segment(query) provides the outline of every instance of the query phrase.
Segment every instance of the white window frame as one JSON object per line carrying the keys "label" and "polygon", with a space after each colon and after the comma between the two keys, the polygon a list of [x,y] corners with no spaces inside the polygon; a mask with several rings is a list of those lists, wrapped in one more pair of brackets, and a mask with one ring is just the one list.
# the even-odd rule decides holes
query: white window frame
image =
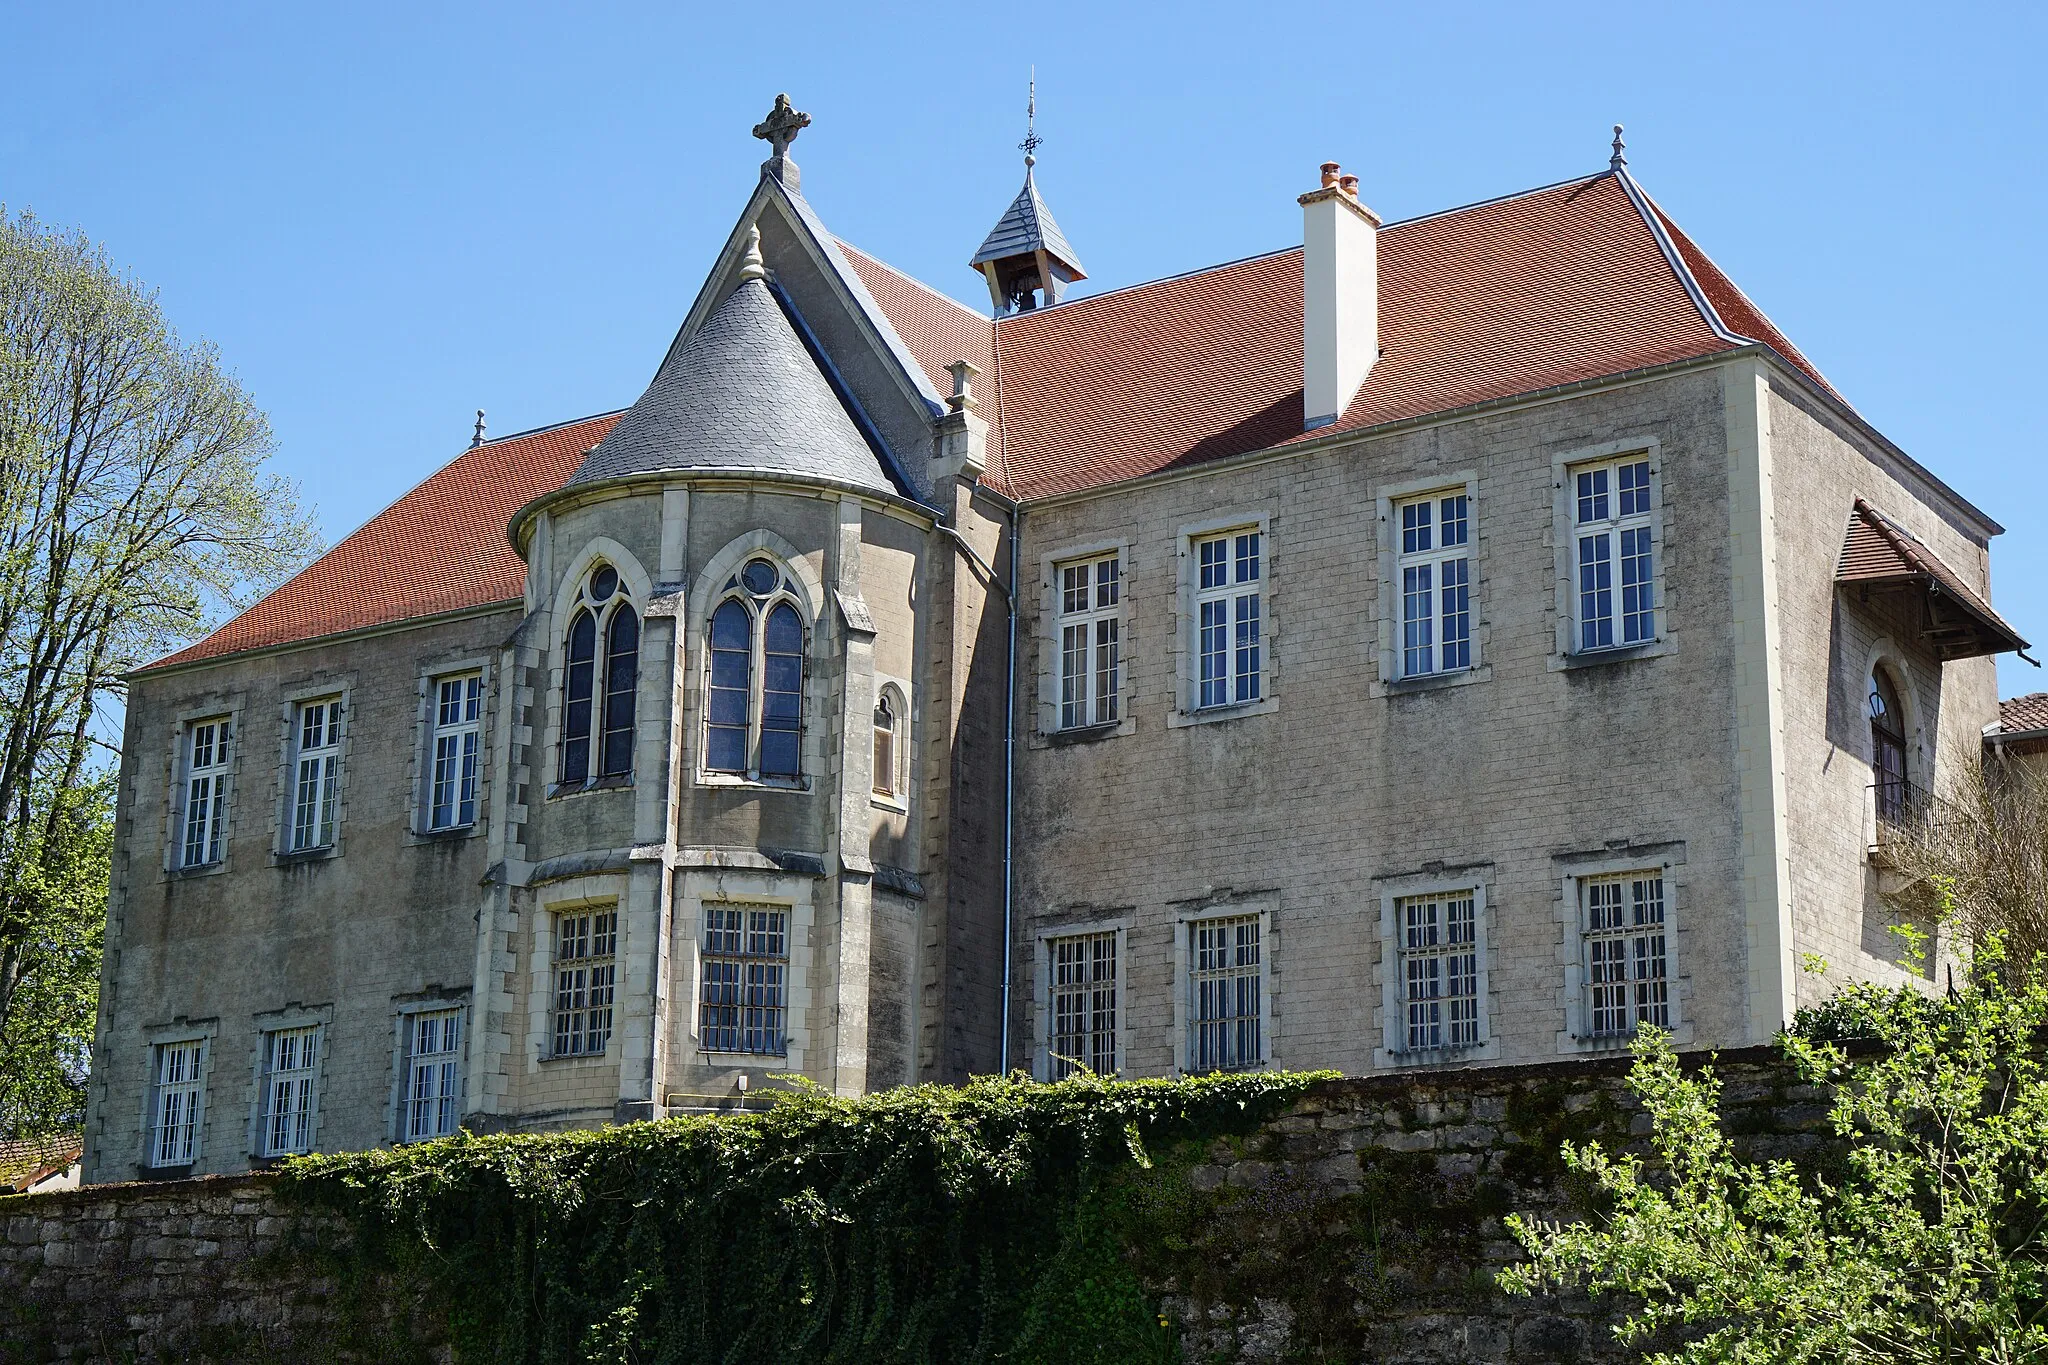
{"label": "white window frame", "polygon": [[[428,683],[428,729],[423,780],[422,826],[431,834],[475,828],[483,808],[483,722],[488,698],[484,671],[474,668],[433,676]],[[455,719],[449,720],[447,692],[455,688]],[[443,786],[448,787],[448,819],[441,819]]]}
{"label": "white window frame", "polygon": [[[217,866],[225,861],[228,787],[232,765],[233,728],[230,716],[223,714],[185,722],[180,739],[182,768],[181,783],[182,798],[174,838],[172,864],[181,870]],[[200,857],[193,856],[194,816],[200,813]],[[202,752],[200,742],[203,732],[209,740]]]}
{"label": "white window frame", "polygon": [[[766,1057],[782,1059],[788,1056],[791,1017],[792,951],[796,917],[790,904],[742,900],[706,900],[699,905],[697,944],[697,1040],[702,1051],[714,1057]],[[713,1023],[712,1010],[732,1012],[732,1024]],[[713,999],[730,987],[733,998]]]}
{"label": "white window frame", "polygon": [[1118,724],[1122,714],[1122,671],[1123,561],[1120,552],[1115,551],[1062,561],[1054,565],[1054,594],[1059,609],[1054,621],[1055,668],[1058,696],[1057,730],[1077,730]]}
{"label": "white window frame", "polygon": [[[206,1034],[181,1034],[149,1038],[146,1051],[147,1083],[145,1089],[142,1166],[155,1169],[181,1169],[195,1167],[201,1158],[206,1112],[206,1095],[212,1039]],[[182,1100],[177,1126],[185,1131],[183,1137],[167,1149],[165,1139],[166,1099],[174,1094]],[[166,1081],[166,1065],[174,1052],[188,1059],[189,1069],[180,1069],[176,1081]]]}
{"label": "white window frame", "polygon": [[[1179,585],[1175,644],[1178,706],[1168,719],[1171,726],[1198,724],[1273,711],[1277,706],[1279,668],[1275,657],[1278,632],[1274,595],[1276,552],[1268,514],[1247,512],[1181,527],[1178,534]],[[1222,606],[1227,663],[1226,696],[1204,705],[1203,676],[1205,607]],[[1257,626],[1250,644],[1257,652],[1257,668],[1244,670],[1241,598],[1257,597]],[[1202,546],[1221,541],[1225,544],[1223,582],[1203,587]],[[1257,578],[1241,579],[1238,537],[1257,536]],[[1255,688],[1256,696],[1242,696]]]}
{"label": "white window frame", "polygon": [[[339,816],[347,710],[343,693],[330,692],[293,701],[290,711],[289,759],[284,816],[284,853],[293,854],[335,850],[339,841]],[[318,746],[307,746],[308,721],[317,707],[321,714]],[[312,776],[311,805],[306,804],[309,764]]]}
{"label": "white window frame", "polygon": [[[1043,931],[1038,937],[1038,1076],[1048,1082],[1079,1073],[1083,1065],[1099,1075],[1121,1074],[1125,1064],[1128,957],[1128,923],[1117,921],[1068,925]],[[1087,997],[1088,1023],[1080,1033],[1086,1053],[1067,1050],[1076,1046],[1066,1041],[1060,1027],[1062,996]],[[1106,983],[1091,969],[1100,964],[1098,953],[1106,944],[1110,974]],[[1104,985],[1107,989],[1108,1029],[1101,1029]],[[1067,975],[1069,967],[1082,967],[1085,976],[1077,979]],[[1077,951],[1088,955],[1077,959],[1070,956]],[[1101,1034],[1108,1033],[1106,1051]]]}
{"label": "white window frame", "polygon": [[[451,1135],[460,1130],[464,1106],[464,1062],[468,1040],[468,1011],[460,1001],[434,1001],[404,1010],[399,1017],[399,1084],[393,1134],[397,1142],[417,1142]],[[432,1024],[437,1048],[431,1052],[420,1051],[421,1030]],[[418,1121],[423,1103],[430,1120],[424,1124]],[[452,1025],[453,1044],[446,1039]]]}
{"label": "white window frame", "polygon": [[[549,936],[548,1007],[545,1057],[551,1059],[606,1057],[617,1030],[619,1004],[618,995],[619,933],[624,924],[620,903],[610,902],[550,907],[546,923]],[[562,953],[565,926],[580,922],[573,941],[585,951],[571,958]],[[602,1038],[592,1046],[600,1015],[602,1019]],[[595,951],[600,945],[610,951]]]}
{"label": "white window frame", "polygon": [[[1573,663],[1661,655],[1677,648],[1668,618],[1670,599],[1668,587],[1669,548],[1660,445],[1653,439],[1626,439],[1558,455],[1554,461],[1556,500],[1554,512],[1558,583],[1557,612],[1557,654],[1552,667],[1570,667]],[[1608,535],[1610,642],[1586,646],[1581,598],[1581,531]],[[1647,630],[1642,639],[1626,639],[1622,558],[1622,532],[1646,535],[1651,562]],[[1605,514],[1583,523],[1579,519],[1579,475],[1607,471]],[[1618,469],[1648,463],[1647,507],[1639,504],[1624,513]]]}
{"label": "white window frame", "polygon": [[[1565,857],[1560,860],[1564,873],[1559,882],[1559,911],[1566,933],[1563,947],[1565,1028],[1558,1037],[1559,1052],[1626,1051],[1631,1043],[1635,1026],[1622,1033],[1595,1033],[1593,1027],[1589,922],[1585,889],[1588,884],[1647,875],[1662,877],[1666,1027],[1679,1047],[1690,1045],[1692,1033],[1685,1007],[1689,988],[1681,935],[1684,887],[1680,874],[1685,862],[1681,845],[1654,845],[1608,856]],[[1630,925],[1620,935],[1627,938]]]}
{"label": "white window frame", "polygon": [[[1377,1066],[1408,1066],[1498,1058],[1500,1045],[1492,1030],[1489,954],[1489,898],[1490,866],[1482,864],[1449,870],[1441,875],[1417,875],[1385,879],[1379,883],[1383,1038],[1373,1062]],[[1413,1046],[1409,1032],[1407,964],[1415,954],[1408,945],[1406,909],[1413,901],[1442,901],[1465,896],[1472,900],[1475,1020],[1476,1037],[1469,1043],[1445,1042],[1437,1046]]]}
{"label": "white window frame", "polygon": [[[1476,554],[1478,531],[1477,505],[1469,486],[1459,485],[1391,499],[1387,530],[1392,548],[1392,616],[1394,676],[1403,680],[1465,673],[1478,666]],[[1462,657],[1455,662],[1445,659],[1447,626],[1453,614],[1445,609],[1446,579],[1455,568],[1463,594],[1461,647]],[[1444,529],[1451,521],[1445,514],[1454,505],[1462,539],[1452,545],[1444,544]]]}
{"label": "white window frame", "polygon": [[320,1067],[326,1030],[316,1022],[263,1029],[259,1036],[258,1101],[256,1154],[263,1159],[303,1154],[313,1150],[317,1122]]}
{"label": "white window frame", "polygon": [[[1175,964],[1176,1068],[1183,1074],[1198,1074],[1219,1070],[1252,1070],[1274,1065],[1276,1007],[1274,957],[1278,947],[1271,911],[1257,903],[1225,903],[1179,914],[1175,926]],[[1201,980],[1215,978],[1200,967],[1196,936],[1201,927],[1248,920],[1256,926],[1259,958],[1254,970],[1244,975],[1254,981],[1258,999],[1256,1016],[1257,1056],[1227,1068],[1199,1066],[1202,1059],[1197,1032],[1205,1022],[1199,1000]]]}

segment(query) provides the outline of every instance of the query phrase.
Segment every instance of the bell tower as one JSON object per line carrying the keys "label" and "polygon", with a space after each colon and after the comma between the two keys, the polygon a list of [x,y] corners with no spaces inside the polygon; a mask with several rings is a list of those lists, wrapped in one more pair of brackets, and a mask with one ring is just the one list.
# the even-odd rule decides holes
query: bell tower
{"label": "bell tower", "polygon": [[998,316],[1060,302],[1069,283],[1087,278],[1084,269],[1037,191],[1034,178],[1035,152],[1042,140],[1035,135],[1035,77],[1027,110],[1027,138],[1021,143],[1026,171],[1023,187],[968,264],[984,276],[990,289],[993,311]]}

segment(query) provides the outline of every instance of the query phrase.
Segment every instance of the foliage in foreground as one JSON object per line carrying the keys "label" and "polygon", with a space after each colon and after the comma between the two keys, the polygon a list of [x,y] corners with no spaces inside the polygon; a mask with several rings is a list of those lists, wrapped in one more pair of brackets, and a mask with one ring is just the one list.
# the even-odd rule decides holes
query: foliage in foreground
{"label": "foliage in foreground", "polygon": [[921,1085],[848,1101],[808,1088],[761,1114],[671,1120],[589,1132],[456,1138],[394,1150],[298,1159],[286,1169],[289,1194],[346,1212],[369,1255],[439,1286],[462,1359],[504,1361],[1163,1362],[1178,1359],[1171,1333],[1127,1266],[1119,1175],[1149,1165],[1164,1145],[1249,1131],[1329,1073],[1262,1074],[1153,1081],[983,1079],[961,1088]]}
{"label": "foliage in foreground", "polygon": [[1868,1000],[1852,1013],[1882,1045],[1882,1052],[1849,1068],[1841,1045],[1793,1033],[1783,1041],[1795,1069],[1807,1083],[1832,1089],[1832,1130],[1845,1146],[1844,1160],[1820,1176],[1783,1161],[1740,1158],[1718,1120],[1719,1085],[1710,1068],[1686,1076],[1664,1034],[1640,1036],[1630,1084],[1653,1118],[1655,1162],[1567,1144],[1566,1164],[1594,1180],[1613,1205],[1601,1224],[1509,1220],[1531,1259],[1500,1277],[1511,1294],[1571,1284],[1629,1295],[1636,1306],[1617,1330],[1624,1341],[1683,1340],[1684,1345],[1646,1357],[1658,1362],[2048,1362],[2048,1244],[2048,1077],[2040,1060],[2039,1031],[2048,1019],[2048,980],[2039,972],[2009,972],[1996,934],[1980,949],[1971,983],[1945,1002],[1887,1008]]}

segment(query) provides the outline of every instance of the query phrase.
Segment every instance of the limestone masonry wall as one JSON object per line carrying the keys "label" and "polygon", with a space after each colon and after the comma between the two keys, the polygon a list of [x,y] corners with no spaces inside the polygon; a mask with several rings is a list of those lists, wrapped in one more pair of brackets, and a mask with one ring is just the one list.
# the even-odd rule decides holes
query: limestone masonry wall
{"label": "limestone masonry wall", "polygon": [[[1493,1287],[1492,1273],[1518,1255],[1502,1223],[1507,1212],[1579,1217],[1584,1190],[1563,1172],[1557,1146],[1566,1137],[1640,1146],[1649,1124],[1625,1087],[1625,1059],[1376,1076],[1325,1083],[1252,1135],[1153,1157],[1178,1171],[1203,1211],[1190,1246],[1135,1248],[1134,1267],[1178,1325],[1191,1361],[1519,1362],[1627,1360],[1607,1332],[1616,1306],[1574,1297],[1513,1301]],[[57,1360],[392,1361],[449,1359],[440,1320],[417,1286],[397,1286],[351,1261],[347,1233],[328,1216],[291,1207],[268,1175],[103,1187],[0,1201],[0,1363]],[[1825,1142],[1826,1097],[1801,1085],[1770,1048],[1720,1055],[1727,1126],[1754,1155],[1801,1157]]]}

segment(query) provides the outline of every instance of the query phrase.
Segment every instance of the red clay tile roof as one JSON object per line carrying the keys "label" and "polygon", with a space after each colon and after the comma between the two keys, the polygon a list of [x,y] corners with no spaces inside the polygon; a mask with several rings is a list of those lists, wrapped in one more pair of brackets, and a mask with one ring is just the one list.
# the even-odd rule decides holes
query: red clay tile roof
{"label": "red clay tile roof", "polygon": [[0,1193],[18,1193],[50,1175],[62,1173],[81,1158],[83,1143],[81,1134],[55,1134],[40,1138],[0,1141]]}
{"label": "red clay tile roof", "polygon": [[[1837,582],[1863,584],[1920,585],[1928,590],[1937,608],[1930,633],[1943,658],[1959,658],[2028,648],[2027,642],[1999,617],[1992,607],[1915,535],[1859,497],[1854,503],[1838,564]],[[1945,610],[1951,602],[1960,612]]]}
{"label": "red clay tile roof", "polygon": [[530,433],[489,441],[457,457],[262,600],[196,644],[147,666],[158,668],[521,598],[525,566],[507,540],[506,529],[514,512],[533,499],[561,487],[620,415],[612,413]]}
{"label": "red clay tile roof", "polygon": [[2008,734],[2039,730],[2048,730],[2048,692],[2036,692],[2000,702],[2000,729]]}

